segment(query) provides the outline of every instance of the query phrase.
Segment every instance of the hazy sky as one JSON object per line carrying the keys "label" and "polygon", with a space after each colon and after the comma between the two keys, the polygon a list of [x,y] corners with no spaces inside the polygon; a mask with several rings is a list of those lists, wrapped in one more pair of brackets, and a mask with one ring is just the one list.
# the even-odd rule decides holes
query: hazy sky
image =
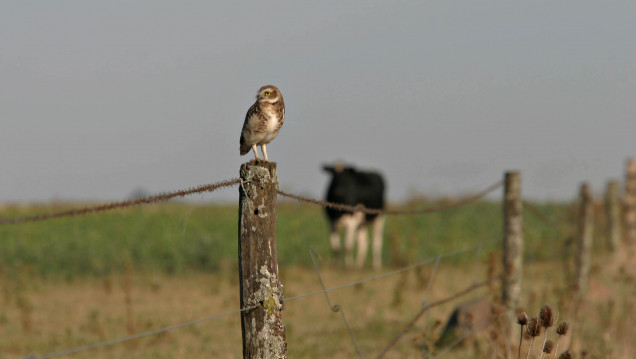
{"label": "hazy sky", "polygon": [[[119,200],[141,187],[152,194],[237,177],[240,165],[254,156],[239,156],[239,135],[245,114],[261,85],[274,84],[282,90],[286,105],[286,121],[277,139],[267,147],[270,160],[276,161],[282,189],[322,197],[328,180],[320,165],[340,159],[385,173],[390,200],[401,201],[414,191],[429,194],[470,193],[484,188],[501,178],[506,170],[522,170],[524,197],[539,199],[573,199],[582,181],[589,181],[599,194],[610,177],[622,178],[626,157],[636,156],[636,1],[539,1],[517,2],[464,1],[156,1],[5,1],[0,1],[0,150],[1,154],[0,201],[92,200]],[[235,187],[200,198],[234,200],[239,197]]]}

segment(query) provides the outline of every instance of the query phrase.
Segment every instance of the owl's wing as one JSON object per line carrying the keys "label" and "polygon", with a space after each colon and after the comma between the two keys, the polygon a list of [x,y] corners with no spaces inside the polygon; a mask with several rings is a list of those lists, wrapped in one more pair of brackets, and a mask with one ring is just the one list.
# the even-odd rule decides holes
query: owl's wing
{"label": "owl's wing", "polygon": [[282,126],[284,122],[285,116],[285,109],[284,105],[280,107],[279,113],[279,117],[278,115],[279,121],[277,127],[277,131],[279,131]]}
{"label": "owl's wing", "polygon": [[242,130],[244,131],[250,129],[250,128],[254,129],[255,122],[258,118],[258,116],[254,116],[259,112],[258,107],[258,103],[254,103],[248,110],[246,114]]}
{"label": "owl's wing", "polygon": [[241,133],[240,140],[240,154],[243,155],[249,152],[253,143],[252,135],[258,128],[258,124],[257,122],[259,118],[258,114],[259,110],[258,107],[258,103],[254,103],[247,111]]}

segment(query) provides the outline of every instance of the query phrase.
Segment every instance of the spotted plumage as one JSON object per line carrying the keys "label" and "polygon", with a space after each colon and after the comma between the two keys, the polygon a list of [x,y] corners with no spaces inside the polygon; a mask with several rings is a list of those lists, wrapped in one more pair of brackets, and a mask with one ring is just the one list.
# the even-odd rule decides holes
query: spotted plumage
{"label": "spotted plumage", "polygon": [[256,160],[260,160],[257,150],[257,145],[261,147],[265,161],[269,161],[266,150],[266,145],[272,141],[277,135],[284,122],[285,110],[283,98],[281,93],[277,87],[271,85],[267,85],[262,87],[258,90],[256,102],[251,106],[247,112],[241,133],[240,140],[240,154],[244,155],[253,149]]}

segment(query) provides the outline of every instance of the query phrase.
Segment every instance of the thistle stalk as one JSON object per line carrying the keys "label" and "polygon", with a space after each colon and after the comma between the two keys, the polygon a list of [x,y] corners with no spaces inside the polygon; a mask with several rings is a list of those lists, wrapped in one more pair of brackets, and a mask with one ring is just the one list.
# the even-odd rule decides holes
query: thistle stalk
{"label": "thistle stalk", "polygon": [[540,334],[541,327],[539,323],[539,319],[536,317],[532,317],[534,318],[530,319],[526,328],[528,334],[531,336],[527,354],[525,359],[529,359],[531,350],[535,337],[539,336]]}
{"label": "thistle stalk", "polygon": [[523,312],[518,315],[517,322],[520,326],[520,339],[518,351],[518,359],[520,359],[520,355],[523,338],[523,332],[524,326],[528,324],[528,318],[527,313]]}
{"label": "thistle stalk", "polygon": [[569,327],[569,326],[568,322],[564,321],[563,321],[556,327],[556,332],[558,335],[555,346],[555,353],[558,353],[558,348],[559,342],[561,337],[567,334]]}
{"label": "thistle stalk", "polygon": [[552,309],[549,304],[545,304],[541,309],[539,315],[539,323],[541,327],[545,328],[544,339],[543,345],[544,351],[541,355],[545,354],[545,349],[547,345],[548,341],[548,334],[549,328],[553,326],[554,322],[554,314]]}

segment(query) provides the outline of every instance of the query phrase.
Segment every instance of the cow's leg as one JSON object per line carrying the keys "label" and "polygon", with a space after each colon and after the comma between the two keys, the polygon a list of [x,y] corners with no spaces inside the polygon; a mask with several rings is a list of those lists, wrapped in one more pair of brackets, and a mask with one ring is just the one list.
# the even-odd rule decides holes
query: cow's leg
{"label": "cow's leg", "polygon": [[355,244],[357,240],[357,234],[358,230],[362,225],[364,221],[365,217],[364,213],[360,212],[356,212],[353,214],[346,216],[347,218],[345,225],[346,230],[345,249],[345,263],[346,267],[351,268],[354,266],[353,252]]}
{"label": "cow's leg", "polygon": [[380,270],[382,267],[382,255],[383,237],[383,233],[385,221],[385,217],[382,215],[378,215],[373,221],[373,268],[376,270]]}
{"label": "cow's leg", "polygon": [[330,235],[330,239],[333,257],[336,262],[340,262],[341,251],[341,247],[340,234],[338,229],[334,226],[332,226]]}
{"label": "cow's leg", "polygon": [[368,250],[369,243],[368,242],[368,236],[367,229],[366,225],[362,224],[358,229],[357,234],[358,239],[357,241],[358,251],[356,261],[356,267],[360,269],[364,267],[365,262]]}
{"label": "cow's leg", "polygon": [[358,226],[356,221],[353,215],[346,215],[342,217],[346,220],[344,221],[345,233],[345,240],[344,244],[345,248],[345,267],[349,268],[353,267],[353,248],[355,244],[355,236],[356,230]]}

